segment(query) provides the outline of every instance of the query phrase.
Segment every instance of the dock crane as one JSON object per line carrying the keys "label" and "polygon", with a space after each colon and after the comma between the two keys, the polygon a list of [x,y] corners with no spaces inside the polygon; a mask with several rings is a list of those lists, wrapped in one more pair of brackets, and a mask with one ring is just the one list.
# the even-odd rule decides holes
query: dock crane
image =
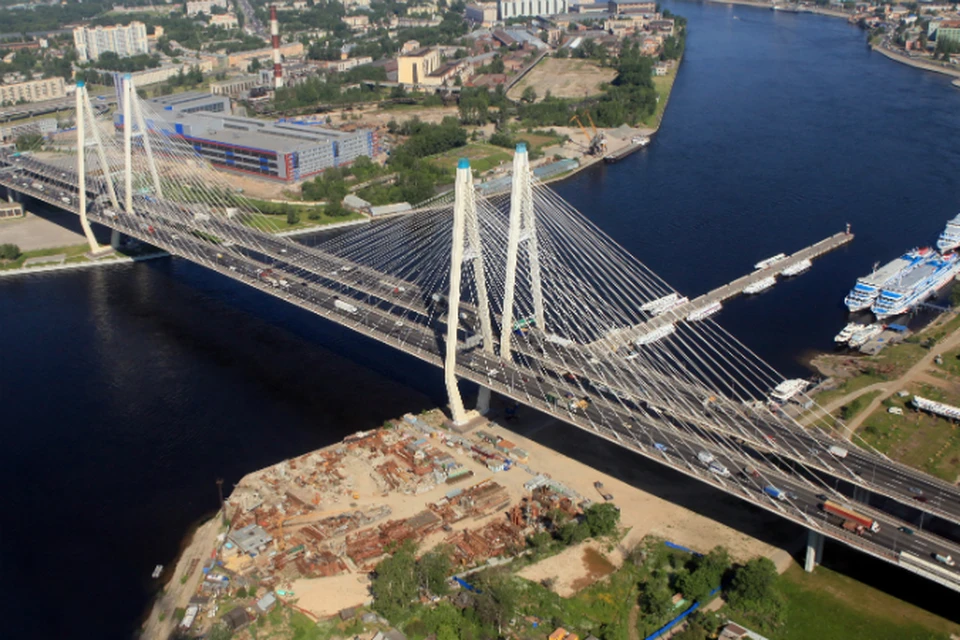
{"label": "dock crane", "polygon": [[594,133],[592,137],[583,124],[578,114],[575,113],[570,120],[571,123],[576,122],[582,131],[589,144],[588,151],[589,155],[597,155],[604,152],[606,148],[606,142],[602,134],[597,129],[588,110],[585,114],[593,129]]}

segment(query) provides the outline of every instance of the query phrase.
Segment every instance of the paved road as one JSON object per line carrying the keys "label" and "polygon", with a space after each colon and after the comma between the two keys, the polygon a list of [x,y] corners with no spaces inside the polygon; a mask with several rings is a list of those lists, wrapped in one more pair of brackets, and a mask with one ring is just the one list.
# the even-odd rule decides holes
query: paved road
{"label": "paved road", "polygon": [[[769,446],[707,431],[697,425],[660,414],[656,409],[612,400],[609,393],[572,379],[558,368],[550,368],[548,360],[505,362],[481,349],[466,352],[458,368],[458,374],[628,448],[793,521],[825,531],[830,536],[896,564],[896,553],[906,548],[927,555],[945,552],[960,556],[960,545],[925,532],[909,536],[898,529],[909,524],[888,514],[873,511],[861,504],[855,508],[874,517],[880,524],[880,532],[860,538],[825,522],[825,514],[818,508],[825,495],[843,499],[813,474],[778,459]],[[330,319],[440,366],[442,343],[439,327],[426,325],[414,312],[398,316],[394,307],[370,296],[363,299],[345,296],[353,286],[345,283],[343,269],[319,274],[282,260],[298,248],[292,242],[279,240],[278,258],[258,253],[262,250],[210,244],[193,235],[193,217],[182,211],[179,218],[161,214],[162,203],[151,203],[130,216],[109,215],[103,207],[93,207],[91,219],[175,253]],[[50,186],[39,192],[30,185],[14,183],[18,189],[56,204],[70,195],[60,195],[59,187]],[[762,471],[758,481],[744,478],[736,482],[729,474],[754,460]],[[790,493],[790,499],[776,501],[760,490],[768,484]],[[586,385],[589,403],[584,409],[568,409],[569,398],[579,399]],[[706,451],[727,471],[711,470],[699,459]],[[233,228],[232,235],[245,236],[249,230]],[[263,276],[266,269],[272,270],[271,283]],[[349,307],[338,307],[337,302],[348,302]],[[73,203],[61,203],[65,208],[74,208]],[[960,589],[960,573],[956,581]]]}

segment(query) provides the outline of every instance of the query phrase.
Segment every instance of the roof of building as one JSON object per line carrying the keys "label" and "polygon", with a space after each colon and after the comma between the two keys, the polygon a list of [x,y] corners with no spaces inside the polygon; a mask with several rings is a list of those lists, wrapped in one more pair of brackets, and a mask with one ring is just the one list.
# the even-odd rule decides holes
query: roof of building
{"label": "roof of building", "polygon": [[274,540],[263,528],[256,524],[252,524],[232,532],[229,536],[229,539],[240,548],[243,553],[248,553],[256,550]]}
{"label": "roof of building", "polygon": [[264,612],[276,604],[276,596],[272,592],[268,592],[262,597],[258,600],[256,605],[259,610]]}
{"label": "roof of building", "polygon": [[243,607],[237,607],[226,613],[222,618],[223,622],[232,630],[236,630],[243,626],[249,622],[249,617]]}
{"label": "roof of building", "polygon": [[222,96],[216,96],[209,93],[197,91],[186,92],[153,98],[148,101],[167,111],[178,111],[185,108],[194,107],[206,103],[222,102],[225,98]]}
{"label": "roof of building", "polygon": [[197,112],[177,115],[176,122],[188,124],[195,129],[190,132],[191,137],[235,146],[286,153],[301,151],[315,147],[320,144],[351,138],[358,135],[366,135],[366,130],[347,132],[314,126],[279,123],[272,123],[252,118],[229,116],[220,113]]}
{"label": "roof of building", "polygon": [[386,215],[405,212],[411,210],[412,206],[408,203],[404,202],[402,203],[398,203],[386,205],[371,207],[370,212],[372,216]]}

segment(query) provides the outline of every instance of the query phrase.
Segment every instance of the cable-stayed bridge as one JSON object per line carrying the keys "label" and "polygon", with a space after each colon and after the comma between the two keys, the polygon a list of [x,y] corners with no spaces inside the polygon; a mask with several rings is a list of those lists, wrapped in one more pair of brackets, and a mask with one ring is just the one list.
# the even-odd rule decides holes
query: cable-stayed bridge
{"label": "cable-stayed bridge", "polygon": [[[163,118],[124,84],[120,125],[98,119],[81,84],[78,88],[77,144],[65,154],[0,155],[0,186],[78,213],[94,253],[101,250],[89,229],[93,222],[190,260],[440,367],[444,373],[454,423],[470,421],[457,384],[460,378],[479,384],[479,410],[486,410],[491,390],[551,415],[806,527],[811,533],[807,567],[817,562],[824,535],[960,591],[960,572],[932,560],[935,554],[960,556],[960,491],[954,486],[851,444],[826,414],[807,427],[800,426],[767,399],[783,378],[711,319],[694,321],[673,309],[655,317],[641,309],[677,292],[547,187],[533,179],[524,148],[516,151],[512,192],[487,198],[476,193],[468,163],[461,162],[454,193],[424,204],[411,214],[331,234],[310,247],[273,235],[274,224],[228,185],[225,178],[175,135],[164,134]],[[879,529],[860,535],[821,507],[827,501],[848,506]],[[638,334],[638,328],[655,325],[662,335]],[[839,445],[850,453],[841,457],[829,452]]]}

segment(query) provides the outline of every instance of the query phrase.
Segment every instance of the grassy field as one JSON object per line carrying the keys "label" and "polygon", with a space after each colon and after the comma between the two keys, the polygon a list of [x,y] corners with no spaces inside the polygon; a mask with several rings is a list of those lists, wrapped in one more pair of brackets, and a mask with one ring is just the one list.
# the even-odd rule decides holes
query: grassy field
{"label": "grassy field", "polygon": [[437,165],[452,171],[456,169],[457,162],[461,158],[468,158],[472,169],[481,173],[488,171],[502,164],[511,164],[513,156],[510,150],[485,143],[471,143],[465,146],[453,149],[430,158]]}
{"label": "grassy field", "polygon": [[783,628],[768,635],[773,640],[902,640],[942,638],[946,640],[950,634],[960,632],[960,626],[908,603],[904,602],[846,576],[819,566],[814,573],[807,573],[797,566],[793,566],[779,578],[779,586],[787,601],[786,623]]}
{"label": "grassy field", "polygon": [[[950,421],[916,411],[906,402],[909,398],[900,398],[894,395],[865,420],[859,432],[865,441],[880,451],[903,463],[949,481],[954,482],[960,473],[960,430]],[[957,403],[955,394],[946,393],[940,388],[925,384],[909,385],[909,391],[934,400]],[[887,413],[888,406],[903,407],[904,415],[900,416]]]}
{"label": "grassy field", "polygon": [[840,410],[840,418],[846,421],[850,421],[870,405],[870,403],[883,392],[878,390],[859,395],[843,406]]}
{"label": "grassy field", "polygon": [[562,138],[558,135],[550,135],[546,132],[521,132],[516,133],[517,139],[526,143],[529,150],[540,152],[543,148],[558,144]]}
{"label": "grassy field", "polygon": [[816,396],[817,403],[822,406],[846,395],[864,388],[872,384],[886,381],[886,378],[873,374],[863,374],[846,380],[835,389],[822,392]]}
{"label": "grassy field", "polygon": [[0,270],[16,269],[22,267],[24,261],[31,258],[52,256],[62,254],[66,256],[66,262],[86,261],[84,255],[89,249],[87,243],[80,244],[62,247],[24,251],[17,260],[5,262],[0,262]]}
{"label": "grassy field", "polygon": [[649,127],[658,128],[661,121],[667,105],[672,87],[674,82],[680,65],[680,61],[678,61],[668,72],[665,76],[654,76],[653,80],[654,86],[658,93],[659,99],[654,113],[643,121],[643,125]]}

